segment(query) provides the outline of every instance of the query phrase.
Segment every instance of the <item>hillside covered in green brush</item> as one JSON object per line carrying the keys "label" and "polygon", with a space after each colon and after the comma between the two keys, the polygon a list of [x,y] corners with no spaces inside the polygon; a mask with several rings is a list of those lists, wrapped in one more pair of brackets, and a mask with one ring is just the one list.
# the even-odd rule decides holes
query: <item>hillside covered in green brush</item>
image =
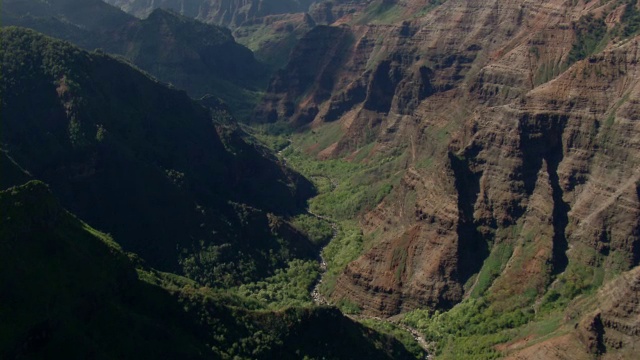
{"label": "hillside covered in green brush", "polygon": [[[1,114],[0,185],[0,248],[5,257],[0,263],[0,358],[219,358],[223,359],[328,358],[414,359],[415,355],[391,335],[380,333],[346,317],[336,308],[310,306],[309,286],[318,274],[314,264],[319,244],[288,221],[303,210],[314,188],[304,178],[283,166],[236,126],[234,120],[217,101],[207,101],[208,108],[188,98],[184,92],[170,89],[114,58],[100,53],[87,53],[67,43],[24,29],[11,27],[0,30],[0,57],[3,75],[0,81]],[[250,292],[275,281],[255,282],[275,274],[276,279],[292,277],[294,290],[304,292],[302,301],[276,303]],[[308,280],[298,285],[300,276]]]}
{"label": "hillside covered in green brush", "polygon": [[[126,250],[136,252],[155,268],[186,274],[206,285],[231,285],[268,276],[294,258],[316,258],[315,245],[285,221],[287,217],[304,211],[306,198],[313,193],[311,184],[269,156],[264,149],[247,141],[223,107],[206,108],[191,100],[185,93],[165,87],[124,63],[99,53],[90,54],[66,43],[24,29],[6,28],[0,32],[0,58],[3,75],[0,81],[0,97],[2,101],[0,136],[5,159],[10,159],[34,177],[49,184],[64,206],[98,228],[115,236]],[[5,185],[17,185],[8,178]]]}
{"label": "hillside covered in green brush", "polygon": [[216,359],[331,358],[351,358],[356,354],[371,359],[410,359],[410,355],[396,339],[376,333],[344,317],[338,310],[329,308],[291,308],[277,312],[249,310],[252,305],[208,288],[201,288],[193,281],[171,274],[158,272],[143,265],[137,256],[124,252],[112,237],[94,229],[61,207],[47,185],[39,181],[29,181],[23,185],[0,191],[0,249],[3,255],[0,268],[0,357],[4,359],[25,358],[71,358],[128,359],[151,358],[192,359],[212,358]]}

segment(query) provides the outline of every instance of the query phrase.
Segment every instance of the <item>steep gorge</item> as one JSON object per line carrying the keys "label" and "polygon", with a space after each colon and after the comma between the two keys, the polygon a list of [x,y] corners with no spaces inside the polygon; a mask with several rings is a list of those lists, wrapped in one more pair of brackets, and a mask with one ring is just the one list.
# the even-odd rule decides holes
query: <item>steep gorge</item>
{"label": "steep gorge", "polygon": [[[400,1],[338,1],[317,3],[305,14],[251,15],[254,22],[240,21],[249,27],[271,22],[293,34],[286,22],[294,17],[311,29],[294,46],[286,66],[275,74],[252,120],[261,125],[288,126],[311,134],[300,150],[321,160],[335,159],[373,167],[380,158],[395,163],[395,173],[373,206],[356,207],[362,251],[342,269],[326,297],[335,304],[347,304],[366,316],[389,317],[419,309],[446,311],[462,302],[477,300],[499,314],[517,313],[520,321],[553,310],[563,335],[537,345],[528,338],[492,349],[519,358],[531,358],[538,349],[550,357],[559,348],[584,356],[631,355],[637,333],[638,308],[634,306],[640,251],[640,89],[638,61],[638,5],[631,1],[500,1],[496,0]],[[299,209],[306,194],[288,193],[283,188],[301,180],[281,167],[271,179],[293,208]],[[217,126],[223,147],[234,155],[256,151],[242,141],[236,128]],[[240,179],[254,174],[252,165],[238,165],[229,171],[258,198],[258,206],[274,206],[260,188]],[[283,224],[247,205],[233,209],[245,215],[239,222]],[[266,158],[265,169],[272,171],[272,159]],[[175,16],[158,11],[156,18]],[[523,324],[512,320],[507,329]],[[611,305],[609,296],[623,304]]]}

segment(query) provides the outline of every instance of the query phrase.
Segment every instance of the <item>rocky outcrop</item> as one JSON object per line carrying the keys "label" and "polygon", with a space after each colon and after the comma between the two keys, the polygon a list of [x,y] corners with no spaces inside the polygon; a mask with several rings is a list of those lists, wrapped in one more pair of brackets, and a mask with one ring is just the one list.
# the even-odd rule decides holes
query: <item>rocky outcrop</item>
{"label": "rocky outcrop", "polygon": [[632,351],[640,334],[640,268],[636,268],[624,274],[618,279],[604,287],[598,295],[598,310],[586,316],[579,324],[577,329],[579,337],[590,353],[595,354],[601,354],[623,350]]}
{"label": "rocky outcrop", "polygon": [[[470,133],[457,135],[449,145],[449,162],[443,165],[456,188],[450,194],[458,197],[458,213],[453,218],[454,226],[443,227],[434,209],[443,206],[442,199],[421,208],[417,200],[418,219],[431,221],[440,232],[437,238],[442,241],[448,234],[459,243],[458,250],[448,257],[458,269],[457,276],[448,278],[462,285],[471,273],[478,272],[484,250],[492,243],[510,242],[516,244],[512,257],[491,288],[496,298],[508,298],[532,289],[541,295],[553,277],[564,272],[570,263],[576,266],[600,266],[613,273],[638,265],[637,255],[640,207],[637,191],[638,174],[636,162],[638,155],[638,128],[633,119],[636,110],[637,83],[631,80],[636,74],[635,42],[631,41],[597,57],[577,64],[555,80],[531,91],[517,103],[478,111],[464,127]],[[362,268],[391,268],[393,261],[373,261],[374,256],[367,255],[356,262],[366,261]],[[501,229],[520,227],[519,234],[515,237],[501,235]],[[394,281],[405,295],[408,291],[404,282]],[[395,236],[382,243],[394,249]],[[356,277],[348,272],[349,267],[340,281]],[[412,265],[419,266],[425,262],[423,258]],[[419,179],[430,175],[410,175]],[[336,296],[349,296],[338,290]],[[427,277],[433,280],[435,273],[429,273]],[[465,258],[465,251],[474,254]],[[370,278],[381,278],[377,273]]]}

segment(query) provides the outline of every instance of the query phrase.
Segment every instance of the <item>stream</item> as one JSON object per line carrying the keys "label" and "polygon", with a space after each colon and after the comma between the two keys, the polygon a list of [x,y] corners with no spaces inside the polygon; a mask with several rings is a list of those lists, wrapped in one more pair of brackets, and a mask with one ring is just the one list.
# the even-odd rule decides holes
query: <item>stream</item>
{"label": "stream", "polygon": [[324,275],[327,270],[327,264],[323,254],[325,247],[330,243],[337,237],[338,231],[338,225],[326,217],[315,213],[307,209],[308,214],[322,220],[329,222],[331,224],[332,232],[332,236],[325,246],[321,248],[318,256],[319,266],[319,274],[318,279],[315,284],[311,292],[311,297],[313,301],[316,305],[330,305],[326,298],[322,295],[320,291],[320,287],[322,283]]}
{"label": "stream", "polygon": [[[331,305],[320,291],[320,287],[323,281],[323,278],[327,270],[327,262],[323,255],[326,246],[332,242],[338,236],[338,224],[328,217],[315,213],[307,208],[307,214],[329,223],[332,229],[332,236],[325,246],[321,248],[318,255],[319,269],[319,276],[310,294],[314,304],[319,305]],[[367,319],[371,319],[383,322],[388,322],[410,333],[414,339],[427,354],[425,359],[431,359],[432,348],[427,342],[417,329],[408,326],[400,322],[399,318],[382,318],[374,316],[343,314],[356,322]],[[282,160],[284,165],[287,166],[287,160],[283,153],[292,145],[292,141],[288,138],[288,145],[276,153]],[[321,177],[326,179],[330,182],[332,191],[337,188],[338,182],[334,179],[322,174],[315,174],[311,177]]]}

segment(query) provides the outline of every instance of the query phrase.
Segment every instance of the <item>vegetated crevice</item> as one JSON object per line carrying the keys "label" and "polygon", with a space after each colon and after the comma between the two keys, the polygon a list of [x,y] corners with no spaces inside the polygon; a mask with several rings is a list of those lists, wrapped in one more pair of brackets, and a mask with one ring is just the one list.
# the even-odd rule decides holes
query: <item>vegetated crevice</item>
{"label": "vegetated crevice", "polygon": [[[520,122],[521,150],[523,158],[523,163],[521,175],[527,197],[530,197],[535,189],[538,174],[542,167],[543,159],[546,163],[546,168],[552,193],[553,208],[552,213],[553,236],[552,243],[552,275],[558,275],[566,269],[568,262],[566,252],[568,248],[568,243],[566,237],[566,229],[568,222],[569,205],[563,199],[564,192],[560,184],[558,172],[559,165],[563,159],[563,149],[562,136],[567,119],[566,115],[559,115],[542,113],[532,117],[527,114],[522,117]],[[514,217],[515,220],[522,215],[525,209],[520,207]]]}
{"label": "vegetated crevice", "polygon": [[474,207],[477,200],[480,188],[480,180],[482,172],[473,171],[471,167],[471,162],[480,149],[476,147],[470,147],[461,155],[448,152],[451,167],[455,178],[455,187],[458,194],[458,200],[457,205],[459,218],[456,231],[458,239],[458,254],[459,258],[457,270],[460,282],[464,283],[474,274],[480,270],[484,261],[489,255],[489,248],[488,241],[478,229],[479,224],[474,217]]}

